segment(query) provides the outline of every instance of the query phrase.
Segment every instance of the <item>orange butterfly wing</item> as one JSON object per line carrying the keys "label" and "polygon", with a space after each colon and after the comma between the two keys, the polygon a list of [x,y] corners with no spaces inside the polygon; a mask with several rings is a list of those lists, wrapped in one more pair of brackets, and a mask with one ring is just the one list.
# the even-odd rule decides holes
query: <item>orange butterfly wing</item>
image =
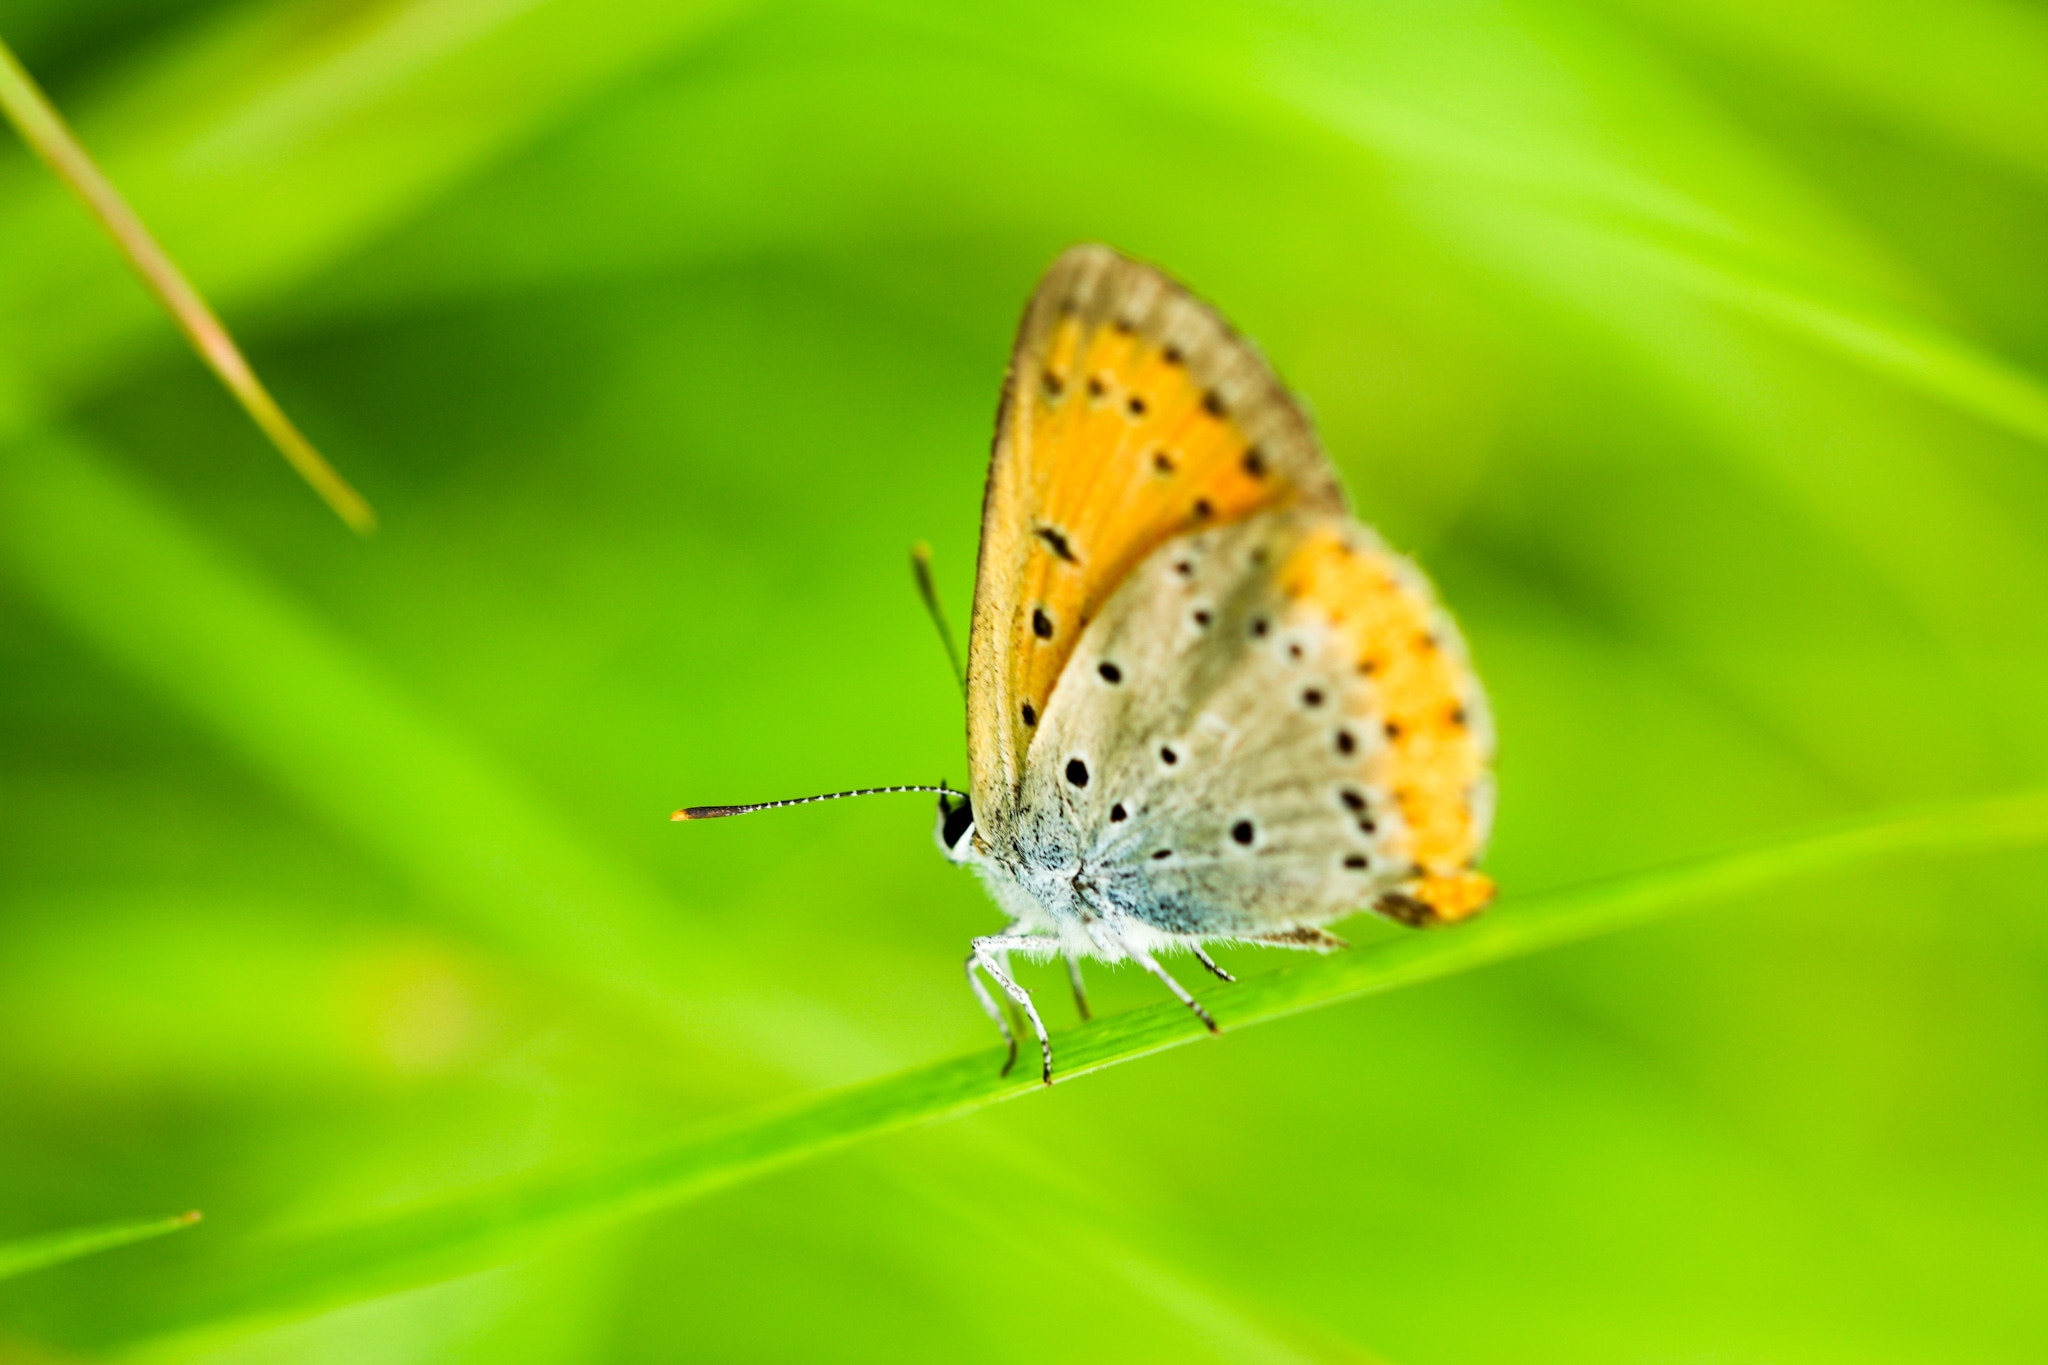
{"label": "orange butterfly wing", "polygon": [[1338,524],[1317,527],[1296,546],[1279,570],[1284,597],[1325,618],[1345,664],[1371,683],[1386,744],[1377,762],[1379,782],[1390,792],[1403,817],[1411,876],[1398,896],[1380,900],[1377,910],[1412,924],[1455,922],[1476,913],[1493,899],[1494,883],[1471,868],[1485,843],[1492,821],[1492,726],[1487,704],[1466,656],[1462,639],[1414,567],[1376,544],[1362,546]]}
{"label": "orange butterfly wing", "polygon": [[1133,568],[1164,541],[1198,527],[1233,522],[1265,509],[1294,503],[1344,513],[1342,490],[1306,419],[1254,348],[1204,305],[1160,272],[1099,245],[1070,248],[1048,269],[1026,311],[1005,383],[985,501],[969,649],[968,731],[972,797],[979,819],[996,819],[1015,802],[1033,733],[1082,631]]}

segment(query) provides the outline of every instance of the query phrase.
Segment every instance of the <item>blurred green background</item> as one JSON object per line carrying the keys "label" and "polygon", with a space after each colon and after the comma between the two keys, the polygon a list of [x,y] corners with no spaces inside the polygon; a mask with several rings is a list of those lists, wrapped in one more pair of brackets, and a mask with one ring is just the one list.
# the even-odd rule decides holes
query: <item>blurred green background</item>
{"label": "blurred green background", "polygon": [[[1299,1016],[841,1154],[474,1275],[309,1314],[289,1303],[223,1320],[162,1297],[208,1257],[618,1151],[707,1118],[989,1046],[957,964],[995,909],[932,849],[923,797],[838,804],[695,828],[668,823],[673,806],[965,777],[959,700],[908,582],[906,547],[928,538],[955,621],[965,620],[991,416],[1012,327],[1038,271],[1069,241],[1097,238],[1165,264],[1255,336],[1313,408],[1362,514],[1427,564],[1470,636],[1503,733],[1495,871],[1507,898],[1893,808],[2032,786],[2048,772],[2048,11],[1998,0],[1580,0],[948,5],[660,0],[3,0],[0,29],[244,342],[287,409],[383,514],[383,534],[356,541],[294,479],[176,337],[85,215],[10,138],[0,159],[0,1237],[198,1206],[199,1229],[0,1284],[0,1359],[182,1361],[1083,1360],[1712,1362],[2038,1360],[2048,1345],[2048,856],[1879,865],[1440,985]],[[1149,982],[1096,970],[1100,1007],[1151,1002]],[[1049,1016],[1070,1023],[1056,971],[1039,970]]]}

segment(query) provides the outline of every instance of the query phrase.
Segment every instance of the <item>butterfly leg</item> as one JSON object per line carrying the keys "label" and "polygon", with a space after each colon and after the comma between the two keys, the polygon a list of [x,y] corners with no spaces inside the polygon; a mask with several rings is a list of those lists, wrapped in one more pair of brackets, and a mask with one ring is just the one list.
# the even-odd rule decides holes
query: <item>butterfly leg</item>
{"label": "butterfly leg", "polygon": [[1017,1055],[1017,1043],[1009,1022],[980,979],[976,969],[979,961],[979,954],[971,951],[965,961],[966,978],[971,989],[984,1011],[997,1026],[1007,1046],[1007,1056],[999,1074],[1007,1075],[1014,1066]]}
{"label": "butterfly leg", "polygon": [[1194,955],[1207,970],[1225,982],[1235,982],[1236,978],[1210,958],[1199,944],[1189,944]]}
{"label": "butterfly leg", "polygon": [[1212,1033],[1220,1033],[1220,1027],[1204,1007],[1196,1000],[1149,954],[1126,943],[1123,952],[1147,971],[1162,981],[1179,1000],[1190,1008],[1193,1012]]}
{"label": "butterfly leg", "polygon": [[1080,962],[1074,954],[1068,953],[1065,957],[1071,984],[1080,1019],[1084,1022],[1092,1020],[1092,1012],[1088,1003]]}
{"label": "butterfly leg", "polygon": [[[1006,978],[1014,979],[1007,950],[999,950],[992,955],[999,979]],[[1007,1008],[1005,1012],[1013,1032],[1021,1031],[1026,1023],[1021,1012],[1013,1002],[1007,1002]],[[1015,934],[1020,926],[1014,923],[1001,932],[1006,936]],[[1014,1058],[1010,1064],[1014,1064]]]}
{"label": "butterfly leg", "polygon": [[1041,949],[1057,941],[1048,935],[1002,934],[971,939],[972,954],[968,960],[969,979],[992,1016],[998,1017],[998,1023],[1010,1045],[1010,1058],[1002,1072],[1006,1075],[1015,1057],[1014,1038],[1007,1024],[997,1016],[992,1002],[974,974],[974,967],[979,966],[1023,1010],[1039,1041],[1042,1057],[1042,1080],[1050,1086],[1052,1078],[1052,1061],[1049,1037],[1029,992],[1012,978],[1001,963],[1007,951]]}

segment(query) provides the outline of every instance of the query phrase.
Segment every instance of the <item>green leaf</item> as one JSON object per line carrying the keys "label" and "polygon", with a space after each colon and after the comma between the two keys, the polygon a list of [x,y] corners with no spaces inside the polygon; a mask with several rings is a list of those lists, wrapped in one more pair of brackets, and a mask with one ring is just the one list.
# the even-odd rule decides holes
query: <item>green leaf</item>
{"label": "green leaf", "polygon": [[202,1219],[197,1210],[165,1218],[135,1219],[87,1226],[0,1243],[0,1281],[128,1244],[160,1237],[193,1225]]}
{"label": "green leaf", "polygon": [[[988,1050],[709,1127],[644,1153],[532,1179],[289,1245],[248,1246],[226,1263],[200,1267],[192,1295],[169,1298],[131,1327],[145,1331],[245,1315],[311,1308],[386,1293],[516,1258],[549,1237],[580,1232],[671,1206],[880,1135],[1033,1094],[1042,1087],[1028,1065],[998,1075],[997,1053]],[[1206,1004],[1229,1031],[1569,944],[1815,873],[1906,855],[1979,853],[2048,843],[2048,790],[2002,799],[1954,805],[1862,824],[1694,863],[1512,901],[1474,923],[1451,930],[1402,936],[1205,991]],[[1053,1035],[1057,1084],[1209,1036],[1179,1003],[1164,1002]]]}

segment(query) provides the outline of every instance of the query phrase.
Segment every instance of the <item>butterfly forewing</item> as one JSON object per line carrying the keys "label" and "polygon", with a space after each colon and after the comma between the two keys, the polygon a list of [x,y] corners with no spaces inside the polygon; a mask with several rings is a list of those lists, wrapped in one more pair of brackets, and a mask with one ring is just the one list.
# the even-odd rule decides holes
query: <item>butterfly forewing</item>
{"label": "butterfly forewing", "polygon": [[1296,506],[1341,512],[1342,492],[1306,421],[1257,352],[1205,306],[1157,271],[1097,245],[1067,251],[1048,272],[1026,311],[1006,381],[985,503],[969,654],[969,748],[974,806],[983,825],[1000,824],[1018,800],[1025,759],[1082,634],[1136,567],[1171,537],[1240,522],[1263,509]]}

